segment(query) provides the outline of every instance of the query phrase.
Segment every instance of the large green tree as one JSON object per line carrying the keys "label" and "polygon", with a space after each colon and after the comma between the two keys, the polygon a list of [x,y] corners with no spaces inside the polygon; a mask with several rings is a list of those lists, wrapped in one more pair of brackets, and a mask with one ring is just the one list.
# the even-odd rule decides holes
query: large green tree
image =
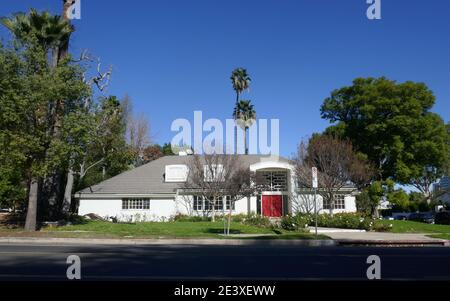
{"label": "large green tree", "polygon": [[26,196],[26,177],[25,168],[27,161],[27,154],[28,144],[33,142],[33,137],[23,131],[26,124],[24,121],[29,112],[28,100],[21,96],[21,92],[26,88],[21,75],[25,68],[25,64],[21,59],[13,50],[3,48],[0,44],[0,148],[0,207],[4,208],[21,207]]}
{"label": "large green tree", "polygon": [[35,230],[37,217],[40,186],[45,176],[61,168],[62,164],[60,152],[64,149],[64,145],[60,139],[55,139],[51,133],[52,124],[48,119],[54,103],[60,99],[68,99],[66,110],[71,111],[76,109],[89,92],[82,80],[83,71],[78,67],[67,62],[52,69],[47,63],[46,50],[37,43],[31,43],[26,47],[17,50],[7,49],[1,49],[1,60],[8,66],[1,75],[2,90],[0,94],[2,121],[0,132],[2,147],[0,157],[5,158],[11,156],[16,161],[8,162],[8,166],[17,169],[23,177],[23,181],[28,182],[27,195],[28,193],[27,212],[25,226],[26,230]]}
{"label": "large green tree", "polygon": [[[86,134],[82,149],[78,145],[77,157],[75,174],[77,177],[75,184],[75,189],[82,189],[89,186],[116,175],[130,168],[133,160],[133,154],[132,150],[126,143],[125,135],[126,125],[126,118],[124,114],[124,108],[119,100],[114,96],[100,98],[99,103],[95,105],[92,112],[89,117],[90,127]],[[67,190],[72,187],[66,187]]]}
{"label": "large green tree", "polygon": [[[16,13],[11,18],[3,17],[0,22],[12,33],[18,46],[32,49],[37,47],[41,48],[43,52],[48,59],[47,63],[50,68],[55,69],[59,65],[67,64],[69,40],[74,29],[64,13],[64,17],[53,15],[48,12],[39,12],[32,8],[29,13]],[[62,98],[56,100],[49,104],[50,108],[47,113],[47,122],[49,125],[49,134],[56,139],[61,139],[61,130],[65,116],[70,108],[66,108],[71,100]],[[57,208],[59,201],[63,178],[63,171],[56,170],[46,175],[41,189],[46,196],[46,204],[53,209],[53,215],[58,215]],[[63,1],[63,12],[68,8],[67,4],[72,1]]]}
{"label": "large green tree", "polygon": [[426,195],[430,196],[430,186],[442,173],[448,159],[448,134],[445,124],[439,115],[430,111],[434,104],[435,97],[430,89],[424,83],[409,82],[399,83],[382,77],[380,78],[358,78],[353,81],[353,85],[335,90],[324,102],[321,108],[321,116],[334,124],[325,132],[350,139],[356,150],[366,155],[377,169],[377,180],[392,179],[399,183],[414,186]]}

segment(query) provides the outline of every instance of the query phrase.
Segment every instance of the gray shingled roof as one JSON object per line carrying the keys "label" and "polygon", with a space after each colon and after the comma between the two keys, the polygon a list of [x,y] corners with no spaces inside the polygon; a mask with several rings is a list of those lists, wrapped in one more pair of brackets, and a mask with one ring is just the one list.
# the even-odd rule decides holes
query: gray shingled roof
{"label": "gray shingled roof", "polygon": [[[114,194],[175,194],[177,188],[180,188],[180,183],[169,183],[164,181],[165,166],[175,164],[185,164],[193,156],[165,156],[141,166],[123,173],[75,193],[77,197],[85,197],[91,195]],[[239,155],[241,164],[248,167],[254,164],[262,161],[269,156],[260,155]],[[286,158],[279,157],[279,161],[290,162]]]}

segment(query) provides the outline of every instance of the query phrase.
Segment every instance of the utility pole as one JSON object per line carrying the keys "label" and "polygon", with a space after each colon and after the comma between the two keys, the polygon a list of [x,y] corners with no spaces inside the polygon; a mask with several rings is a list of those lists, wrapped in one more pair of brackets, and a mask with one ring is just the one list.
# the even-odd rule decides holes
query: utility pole
{"label": "utility pole", "polygon": [[312,186],[314,190],[314,205],[315,223],[315,235],[317,239],[318,233],[317,212],[317,199],[316,199],[318,184],[317,169],[316,167],[312,167]]}

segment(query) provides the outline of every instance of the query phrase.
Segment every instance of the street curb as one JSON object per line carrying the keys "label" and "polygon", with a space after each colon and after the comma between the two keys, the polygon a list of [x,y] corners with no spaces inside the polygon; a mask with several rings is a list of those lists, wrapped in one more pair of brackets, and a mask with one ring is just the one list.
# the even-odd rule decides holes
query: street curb
{"label": "street curb", "polygon": [[336,241],[338,246],[356,246],[354,245],[363,246],[406,246],[404,247],[411,246],[445,246],[450,247],[450,241],[446,240],[358,240],[342,239],[338,239],[334,241]]}
{"label": "street curb", "polygon": [[155,245],[215,245],[222,246],[226,245],[233,246],[262,245],[293,246],[308,246],[312,247],[327,246],[335,246],[337,245],[336,241],[328,239],[324,240],[315,240],[273,239],[90,239],[68,238],[35,238],[2,237],[0,240],[0,244],[29,244],[74,245]]}

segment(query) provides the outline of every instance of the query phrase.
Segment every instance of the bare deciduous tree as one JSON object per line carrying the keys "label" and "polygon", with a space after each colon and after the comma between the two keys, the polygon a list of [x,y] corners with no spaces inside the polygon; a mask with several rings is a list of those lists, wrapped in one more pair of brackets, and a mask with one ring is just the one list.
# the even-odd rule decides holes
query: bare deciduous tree
{"label": "bare deciduous tree", "polygon": [[122,102],[122,107],[124,108],[124,112],[126,123],[126,140],[132,151],[134,156],[135,165],[140,165],[144,162],[145,152],[146,148],[151,145],[150,130],[149,122],[146,116],[142,114],[137,115],[133,114],[133,106],[131,98],[126,94]]}
{"label": "bare deciduous tree", "polygon": [[227,193],[230,197],[230,205],[229,209],[225,234],[230,235],[231,217],[233,208],[235,203],[240,200],[246,198],[248,204],[251,197],[256,195],[260,192],[267,190],[267,183],[266,179],[262,175],[252,171],[247,167],[236,166],[238,167],[232,173],[231,178],[226,187]]}
{"label": "bare deciduous tree", "polygon": [[132,148],[133,152],[138,160],[142,159],[144,155],[144,151],[146,147],[150,145],[149,130],[149,124],[148,119],[144,115],[140,114],[140,115],[131,117],[128,122],[128,126],[129,144]]}
{"label": "bare deciduous tree", "polygon": [[312,196],[309,194],[297,194],[292,193],[290,196],[292,208],[292,212],[295,213],[301,212],[306,213],[313,213],[314,211],[314,199],[310,197]]}
{"label": "bare deciduous tree", "polygon": [[325,135],[311,138],[308,144],[301,142],[294,160],[295,164],[295,170],[299,183],[300,188],[312,189],[312,167],[317,167],[318,171],[318,183],[319,185],[318,194],[322,196],[323,201],[329,204],[330,214],[333,214],[333,209],[335,205],[335,194],[345,186],[349,184],[353,184],[360,187],[370,182],[372,175],[372,171],[367,162],[356,154],[353,149],[352,144],[348,141]]}
{"label": "bare deciduous tree", "polygon": [[189,156],[188,164],[189,172],[188,178],[183,187],[185,191],[189,191],[202,197],[209,205],[211,212],[212,221],[215,221],[216,209],[216,205],[219,200],[224,200],[228,193],[229,184],[234,174],[240,167],[238,156],[233,156],[222,154],[209,154],[203,156],[197,155]]}

